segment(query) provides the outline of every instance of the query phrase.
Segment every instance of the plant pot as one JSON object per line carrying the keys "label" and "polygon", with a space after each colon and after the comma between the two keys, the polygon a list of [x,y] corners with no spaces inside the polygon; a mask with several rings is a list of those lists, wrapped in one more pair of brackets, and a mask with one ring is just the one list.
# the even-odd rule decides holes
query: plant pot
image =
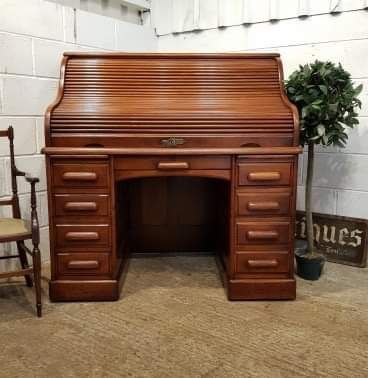
{"label": "plant pot", "polygon": [[295,249],[296,264],[297,268],[296,272],[298,276],[304,279],[309,280],[318,280],[321,276],[326,259],[324,255],[318,254],[312,258],[307,255],[307,251],[305,247],[298,245]]}

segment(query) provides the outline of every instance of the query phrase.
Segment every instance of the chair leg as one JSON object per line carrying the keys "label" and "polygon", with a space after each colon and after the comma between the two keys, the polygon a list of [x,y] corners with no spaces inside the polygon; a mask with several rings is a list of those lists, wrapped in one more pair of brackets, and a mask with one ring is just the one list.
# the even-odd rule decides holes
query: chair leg
{"label": "chair leg", "polygon": [[41,261],[40,250],[39,250],[37,245],[35,245],[32,252],[33,263],[34,279],[36,295],[36,300],[37,316],[40,317],[42,316],[42,312],[41,291]]}
{"label": "chair leg", "polygon": [[[17,241],[17,248],[19,256],[22,269],[25,269],[29,267],[26,251],[25,253],[25,246],[23,241],[19,241],[18,243]],[[31,275],[26,275],[25,278],[26,283],[28,287],[32,287],[33,285],[33,281]]]}

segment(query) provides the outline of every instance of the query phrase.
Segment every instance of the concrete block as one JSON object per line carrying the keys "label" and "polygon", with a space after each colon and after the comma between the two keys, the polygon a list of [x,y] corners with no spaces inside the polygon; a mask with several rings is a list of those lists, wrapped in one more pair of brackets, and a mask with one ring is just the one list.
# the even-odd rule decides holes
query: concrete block
{"label": "concrete block", "polygon": [[117,42],[116,49],[129,52],[153,52],[157,51],[157,38],[152,28],[142,26],[128,23],[123,21],[116,21],[116,32]]}
{"label": "concrete block", "polygon": [[106,17],[90,13],[80,10],[76,10],[76,43],[89,46],[98,47],[103,49],[112,50],[115,48],[115,20],[111,18]]}
{"label": "concrete block", "polygon": [[[312,194],[312,212],[318,212],[328,214],[336,214],[337,191],[332,189],[328,189],[313,187]],[[297,210],[305,211],[305,186],[297,186]]]}
{"label": "concrete block", "polygon": [[346,147],[338,150],[342,153],[363,154],[368,154],[368,117],[360,117],[359,120],[360,124],[353,129],[347,129],[347,133],[349,137]]}
{"label": "concrete block", "polygon": [[364,39],[362,40],[336,41],[325,43],[319,43],[307,45],[295,46],[285,46],[276,48],[275,51],[279,52],[283,61],[284,73],[285,79],[302,64],[310,63],[317,59],[322,60],[329,60],[336,63],[341,63],[344,68],[351,74],[353,78],[368,78],[368,39]]}
{"label": "concrete block", "polygon": [[62,6],[51,2],[39,0],[1,0],[0,23],[0,28],[4,31],[49,39],[62,40],[64,36],[63,27]]}
{"label": "concrete block", "polygon": [[30,37],[15,36],[10,34],[0,33],[0,73],[21,74],[28,75],[32,75],[33,71],[32,58],[32,41]]}
{"label": "concrete block", "polygon": [[58,84],[58,80],[8,76],[3,78],[3,99],[4,97],[3,111],[4,115],[12,115],[39,116],[44,114],[48,105],[56,98]]}
{"label": "concrete block", "polygon": [[75,43],[75,28],[76,10],[68,6],[64,6],[66,7],[63,7],[63,23],[64,41],[70,43]]}
{"label": "concrete block", "polygon": [[245,50],[247,45],[247,33],[248,29],[242,25],[232,27],[216,29],[212,29],[199,32],[191,32],[174,35],[160,36],[158,42],[158,51],[177,52],[228,52]]}
{"label": "concrete block", "polygon": [[[368,155],[358,155],[338,153],[317,153],[316,156],[315,166],[314,185],[320,187],[329,188],[344,189],[360,191],[366,191],[368,187]],[[304,162],[304,170],[306,166],[306,162]]]}
{"label": "concrete block", "polygon": [[36,120],[36,151],[38,154],[41,153],[41,149],[45,146],[45,142],[44,123],[44,117],[37,117]]}
{"label": "concrete block", "polygon": [[79,50],[75,44],[70,44],[51,41],[46,40],[36,39],[34,42],[35,76],[39,76],[56,78],[60,78],[60,68],[63,55],[64,51],[74,51]]}
{"label": "concrete block", "polygon": [[[36,151],[35,118],[22,118],[0,117],[0,130],[7,129],[9,125],[12,125],[14,129],[14,148],[16,156],[21,155],[27,155],[34,154]],[[8,139],[4,138],[0,138],[0,156],[9,156],[9,143]]]}
{"label": "concrete block", "polygon": [[368,192],[368,188],[366,188],[367,191],[357,191],[345,190],[347,191],[341,190],[337,191],[337,214],[340,215],[368,219]]}

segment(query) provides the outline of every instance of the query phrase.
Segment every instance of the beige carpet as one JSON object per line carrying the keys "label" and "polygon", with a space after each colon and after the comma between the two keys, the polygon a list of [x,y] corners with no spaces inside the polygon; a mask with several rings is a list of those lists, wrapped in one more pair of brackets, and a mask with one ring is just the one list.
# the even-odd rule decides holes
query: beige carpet
{"label": "beige carpet", "polygon": [[368,270],[328,263],[323,279],[315,283],[299,280],[297,288],[298,298],[293,302],[227,302],[212,257],[161,257],[133,259],[120,301],[100,303],[48,303],[46,281],[44,287],[44,317],[38,320],[33,313],[33,291],[18,284],[0,283],[0,377],[205,377],[368,377]]}

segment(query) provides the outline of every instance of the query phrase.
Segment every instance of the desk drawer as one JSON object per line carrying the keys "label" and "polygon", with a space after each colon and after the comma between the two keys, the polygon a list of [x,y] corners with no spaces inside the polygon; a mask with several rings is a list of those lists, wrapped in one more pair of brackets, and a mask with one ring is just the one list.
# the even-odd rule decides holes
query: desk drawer
{"label": "desk drawer", "polygon": [[92,215],[105,216],[109,215],[109,195],[87,194],[56,194],[54,197],[54,202],[55,214],[58,216],[71,216],[75,215],[80,216],[90,216]]}
{"label": "desk drawer", "polygon": [[271,185],[275,186],[280,185],[290,185],[291,175],[291,163],[287,162],[271,163],[240,163],[238,167],[238,185]]}
{"label": "desk drawer", "polygon": [[67,247],[71,248],[73,247],[90,249],[91,248],[98,248],[96,247],[105,248],[110,247],[110,231],[111,229],[109,225],[104,224],[102,225],[56,225],[56,246],[60,248],[61,247]]}
{"label": "desk drawer", "polygon": [[272,252],[262,253],[258,252],[252,253],[253,252],[236,253],[236,273],[287,273],[289,270],[289,256],[287,252],[283,252]]}
{"label": "desk drawer", "polygon": [[53,185],[56,187],[79,187],[86,188],[90,187],[95,188],[106,188],[109,184],[109,168],[108,164],[63,164],[55,163],[53,166]]}
{"label": "desk drawer", "polygon": [[145,157],[125,157],[116,159],[115,164],[115,169],[124,170],[157,170],[161,171],[180,170],[185,170],[217,169],[215,170],[224,169],[231,169],[231,158],[228,156],[207,156],[195,157],[185,156],[167,157],[147,156]]}
{"label": "desk drawer", "polygon": [[237,211],[238,215],[243,216],[271,215],[288,215],[290,208],[290,193],[266,193],[262,192],[258,193],[244,193],[237,193]]}
{"label": "desk drawer", "polygon": [[57,268],[60,275],[97,275],[108,274],[110,270],[109,267],[109,253],[93,253],[63,253],[57,254]]}
{"label": "desk drawer", "polygon": [[289,240],[290,232],[290,222],[242,222],[237,224],[237,241],[238,245],[259,245],[282,244],[287,244]]}

